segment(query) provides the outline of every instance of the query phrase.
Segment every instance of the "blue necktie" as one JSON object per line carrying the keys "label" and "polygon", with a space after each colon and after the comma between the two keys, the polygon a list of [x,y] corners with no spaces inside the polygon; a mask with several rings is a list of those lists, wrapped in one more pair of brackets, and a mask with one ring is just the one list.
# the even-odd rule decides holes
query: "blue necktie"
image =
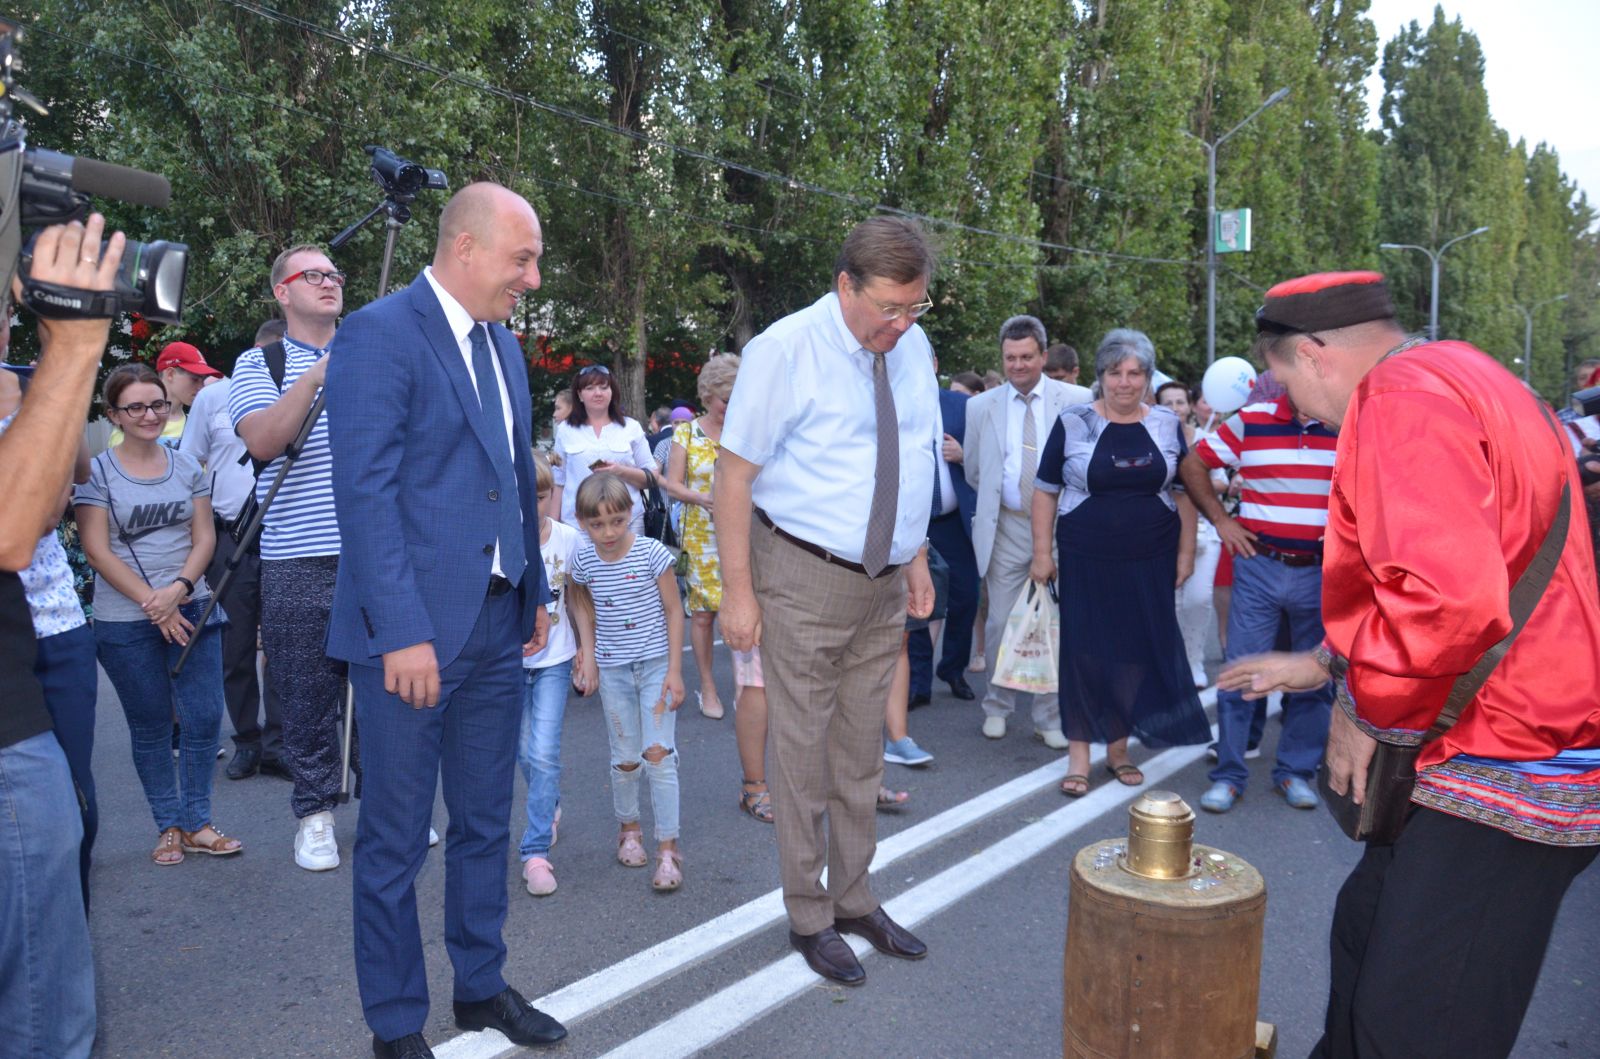
{"label": "blue necktie", "polygon": [[506,429],[506,422],[491,353],[483,324],[474,324],[470,337],[472,360],[485,436],[489,442],[490,454],[500,486],[492,495],[499,507],[498,541],[500,550],[500,564],[506,578],[514,584],[519,584],[526,565],[526,559],[518,489]]}
{"label": "blue necktie", "polygon": [[939,441],[934,441],[934,447],[935,463],[933,485],[931,516],[936,519],[942,515],[942,500],[940,466],[942,459],[942,451]]}

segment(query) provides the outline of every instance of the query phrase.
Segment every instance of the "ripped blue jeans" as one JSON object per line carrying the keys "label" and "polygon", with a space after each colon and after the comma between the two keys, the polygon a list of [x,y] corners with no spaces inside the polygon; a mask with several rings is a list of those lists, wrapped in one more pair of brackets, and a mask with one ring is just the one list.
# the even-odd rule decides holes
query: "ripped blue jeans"
{"label": "ripped blue jeans", "polygon": [[664,655],[617,666],[599,667],[599,687],[611,751],[611,782],[615,815],[621,824],[637,823],[640,818],[640,771],[648,778],[655,824],[655,837],[658,842],[676,839],[679,834],[679,801],[678,756],[675,745],[676,713],[668,708],[656,713],[668,667],[668,658]]}

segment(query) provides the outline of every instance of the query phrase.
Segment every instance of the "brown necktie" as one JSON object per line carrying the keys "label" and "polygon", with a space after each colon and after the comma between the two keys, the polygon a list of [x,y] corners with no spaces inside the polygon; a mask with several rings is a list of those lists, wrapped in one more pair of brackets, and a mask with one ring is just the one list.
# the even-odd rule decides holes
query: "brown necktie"
{"label": "brown necktie", "polygon": [[897,517],[899,465],[899,430],[892,392],[887,378],[886,357],[885,353],[873,353],[874,402],[876,417],[877,445],[874,487],[861,562],[869,577],[875,577],[887,566]]}

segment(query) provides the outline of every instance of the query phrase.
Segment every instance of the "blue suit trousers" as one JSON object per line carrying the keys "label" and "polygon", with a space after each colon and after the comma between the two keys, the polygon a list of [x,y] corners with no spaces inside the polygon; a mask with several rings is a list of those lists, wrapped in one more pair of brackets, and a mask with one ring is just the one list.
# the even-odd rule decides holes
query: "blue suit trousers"
{"label": "blue suit trousers", "polygon": [[454,1000],[470,1002],[489,998],[507,987],[501,973],[506,953],[502,932],[506,916],[509,825],[522,701],[518,592],[484,599],[471,634],[458,657],[442,670],[439,705],[414,709],[385,690],[382,666],[350,665],[363,760],[363,789],[354,855],[354,935],[357,977],[366,1021],[378,1038],[391,1040],[423,1030],[428,1014],[428,993],[414,882],[427,859],[429,823],[440,773],[449,817],[445,846],[445,942],[454,971]]}

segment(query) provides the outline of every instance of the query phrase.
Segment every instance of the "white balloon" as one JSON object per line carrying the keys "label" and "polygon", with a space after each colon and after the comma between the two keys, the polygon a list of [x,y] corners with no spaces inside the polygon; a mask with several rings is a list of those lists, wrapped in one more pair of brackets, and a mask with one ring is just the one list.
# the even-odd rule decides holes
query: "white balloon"
{"label": "white balloon", "polygon": [[1257,372],[1249,362],[1243,358],[1230,356],[1216,360],[1206,371],[1201,384],[1202,396],[1218,415],[1228,415],[1243,407],[1257,380]]}

